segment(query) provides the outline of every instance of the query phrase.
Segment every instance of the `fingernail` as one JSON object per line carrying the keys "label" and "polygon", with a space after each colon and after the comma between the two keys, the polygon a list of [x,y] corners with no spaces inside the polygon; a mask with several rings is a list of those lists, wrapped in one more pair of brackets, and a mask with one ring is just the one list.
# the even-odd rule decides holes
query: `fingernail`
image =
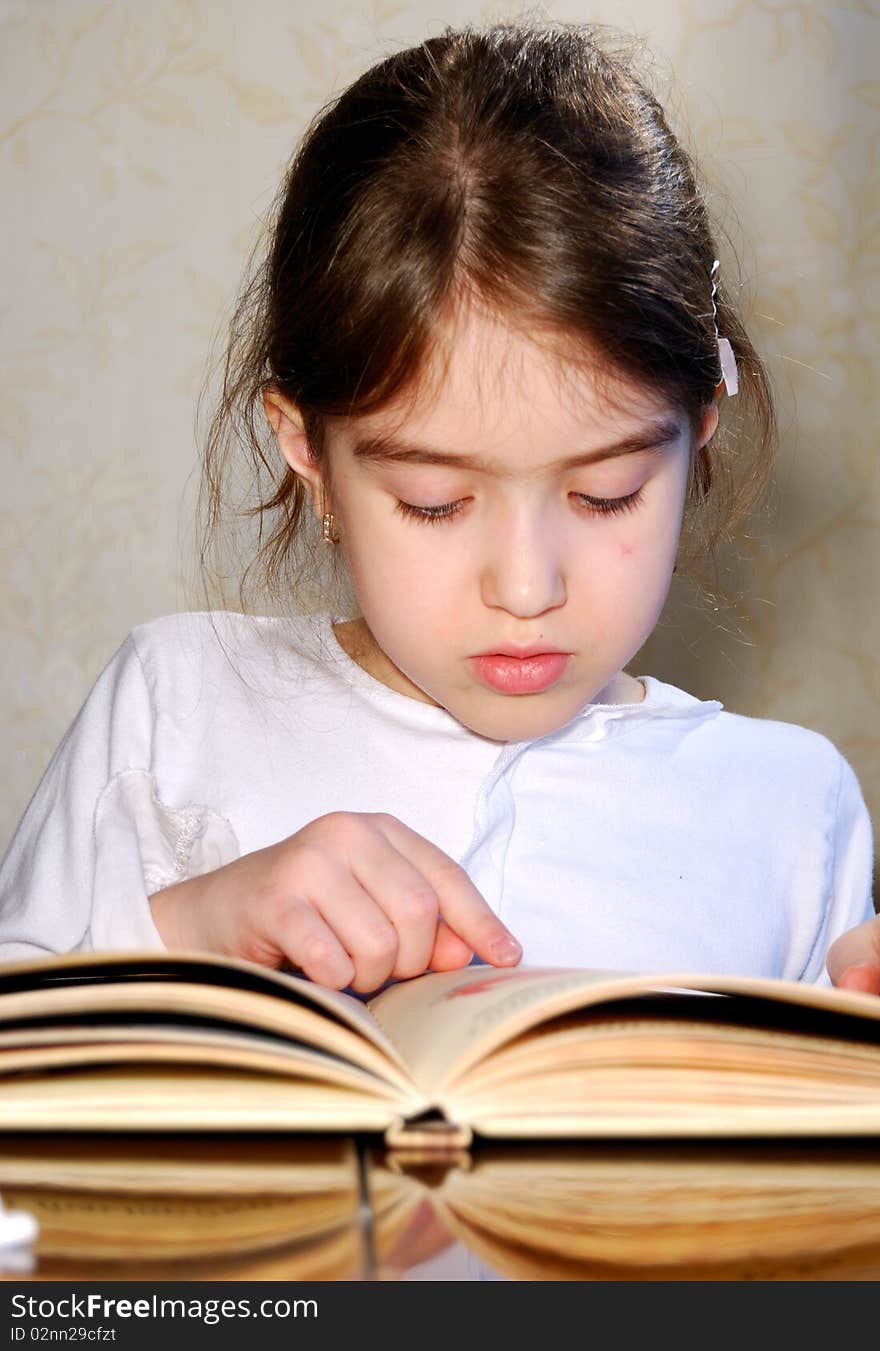
{"label": "fingernail", "polygon": [[490,946],[491,955],[496,962],[503,964],[514,963],[522,957],[522,948],[518,941],[511,935],[506,935],[494,941]]}

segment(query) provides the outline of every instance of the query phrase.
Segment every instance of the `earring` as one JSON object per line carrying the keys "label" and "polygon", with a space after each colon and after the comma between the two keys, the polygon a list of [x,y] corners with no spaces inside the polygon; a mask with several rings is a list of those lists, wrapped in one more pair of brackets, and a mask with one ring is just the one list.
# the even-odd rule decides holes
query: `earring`
{"label": "earring", "polygon": [[334,514],[330,512],[326,512],[323,516],[322,537],[323,541],[336,545],[340,539],[333,533]]}

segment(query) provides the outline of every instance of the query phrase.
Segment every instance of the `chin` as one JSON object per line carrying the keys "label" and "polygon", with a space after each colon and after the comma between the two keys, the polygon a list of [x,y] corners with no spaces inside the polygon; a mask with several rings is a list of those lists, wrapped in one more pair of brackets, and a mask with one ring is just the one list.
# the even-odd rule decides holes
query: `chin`
{"label": "chin", "polygon": [[454,716],[472,731],[486,738],[500,742],[532,740],[552,733],[570,721],[580,709],[582,702],[570,710],[547,704],[546,695],[522,695],[518,696],[498,696],[500,706],[496,709],[475,711],[471,717],[450,709]]}

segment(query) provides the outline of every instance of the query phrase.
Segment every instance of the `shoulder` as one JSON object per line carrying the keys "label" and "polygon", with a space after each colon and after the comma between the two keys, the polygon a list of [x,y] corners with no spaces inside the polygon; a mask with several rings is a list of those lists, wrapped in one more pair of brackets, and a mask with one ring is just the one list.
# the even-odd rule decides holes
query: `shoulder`
{"label": "shoulder", "polygon": [[264,655],[282,648],[293,653],[309,654],[314,650],[318,627],[315,616],[296,615],[286,619],[245,614],[231,611],[196,611],[176,613],[150,620],[132,629],[127,640],[144,662],[165,658],[218,655],[224,652],[248,655]]}
{"label": "shoulder", "polygon": [[246,615],[230,611],[190,611],[174,613],[152,619],[134,627],[130,632],[129,639],[139,652],[151,652],[199,646],[208,641],[219,643],[230,638],[254,635],[264,627],[279,622],[263,617]]}
{"label": "shoulder", "polygon": [[756,798],[781,809],[786,804],[795,813],[811,806],[824,811],[833,811],[842,788],[856,782],[853,772],[834,742],[823,733],[792,722],[729,712],[724,710],[706,724],[705,730],[713,755],[720,786],[733,781],[753,787]]}
{"label": "shoulder", "polygon": [[826,792],[837,792],[843,778],[853,773],[832,739],[822,733],[793,722],[727,711],[719,701],[702,701],[680,689],[662,682],[651,681],[649,691],[661,713],[687,718],[691,726],[686,753],[709,764],[720,785],[733,783],[754,785],[771,793],[785,787],[796,800],[799,790],[812,799],[818,788]]}
{"label": "shoulder", "polygon": [[823,733],[793,722],[736,713],[724,710],[716,718],[717,733],[731,746],[748,755],[760,755],[762,762],[773,761],[795,764],[823,765],[837,772],[842,757],[833,742]]}
{"label": "shoulder", "polygon": [[180,612],[151,620],[132,629],[122,649],[139,662],[148,685],[156,691],[173,692],[177,700],[184,691],[226,690],[243,686],[268,694],[289,689],[291,680],[320,675],[325,666],[324,654],[330,621],[327,615],[296,615],[284,618],[248,615],[230,611]]}

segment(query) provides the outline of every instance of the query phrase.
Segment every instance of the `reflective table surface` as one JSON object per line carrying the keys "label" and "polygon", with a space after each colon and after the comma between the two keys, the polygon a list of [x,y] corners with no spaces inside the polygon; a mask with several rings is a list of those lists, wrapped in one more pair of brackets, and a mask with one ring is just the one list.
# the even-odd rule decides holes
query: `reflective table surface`
{"label": "reflective table surface", "polygon": [[880,1280],[880,1141],[771,1143],[762,1142],[479,1147],[451,1157],[389,1155],[370,1141],[279,1137],[67,1137],[0,1136],[0,1190],[5,1212],[33,1215],[39,1230],[33,1245],[0,1246],[0,1272],[5,1280],[552,1280]]}

